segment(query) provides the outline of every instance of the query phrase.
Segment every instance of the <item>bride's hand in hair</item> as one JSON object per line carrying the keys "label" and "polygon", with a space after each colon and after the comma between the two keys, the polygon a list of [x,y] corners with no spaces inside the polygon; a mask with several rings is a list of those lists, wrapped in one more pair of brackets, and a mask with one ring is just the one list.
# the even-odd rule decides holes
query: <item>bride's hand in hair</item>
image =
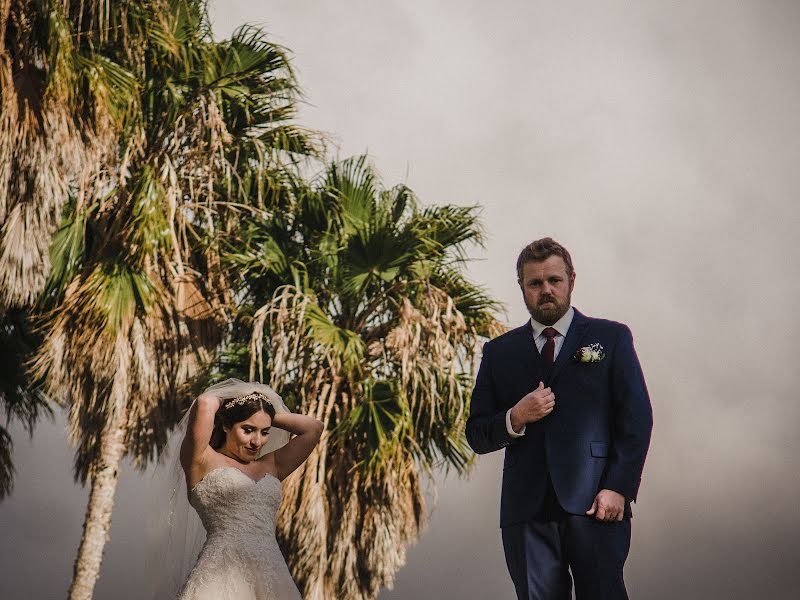
{"label": "bride's hand in hair", "polygon": [[221,405],[220,399],[216,396],[212,394],[201,394],[197,399],[196,403],[197,407],[209,412],[213,414],[216,413]]}

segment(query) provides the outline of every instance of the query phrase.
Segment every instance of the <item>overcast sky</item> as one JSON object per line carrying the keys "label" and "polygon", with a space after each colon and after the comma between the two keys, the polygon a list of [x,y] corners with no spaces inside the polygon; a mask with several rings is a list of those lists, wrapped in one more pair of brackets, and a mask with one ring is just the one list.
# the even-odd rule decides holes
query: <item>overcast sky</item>
{"label": "overcast sky", "polygon": [[[633,523],[633,543],[626,573],[632,599],[787,599],[800,597],[797,499],[800,495],[800,407],[797,390],[800,284],[798,280],[800,161],[800,4],[791,0],[585,2],[404,0],[214,2],[211,15],[219,38],[246,22],[262,24],[275,40],[291,49],[308,102],[301,114],[302,124],[329,132],[341,157],[368,151],[388,186],[404,181],[428,204],[480,205],[487,236],[486,250],[477,249],[468,274],[508,305],[507,323],[520,325],[527,317],[514,281],[514,262],[522,245],[549,234],[570,248],[578,277],[572,302],[586,314],[624,321],[632,327],[654,406],[655,430]],[[18,476],[14,496],[0,505],[0,596],[4,599],[65,597],[88,494],[70,481],[71,454],[60,419],[39,426],[31,443],[14,427]],[[479,458],[471,478],[437,480],[438,500],[428,528],[383,600],[431,598],[494,599],[514,597],[502,555],[498,525],[501,453]],[[124,469],[96,598],[140,599],[150,479]]]}

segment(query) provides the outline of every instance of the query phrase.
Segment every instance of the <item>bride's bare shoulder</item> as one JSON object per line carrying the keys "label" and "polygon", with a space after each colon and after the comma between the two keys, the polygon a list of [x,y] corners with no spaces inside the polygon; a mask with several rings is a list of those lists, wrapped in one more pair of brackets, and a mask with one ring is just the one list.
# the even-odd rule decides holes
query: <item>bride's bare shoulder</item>
{"label": "bride's bare shoulder", "polygon": [[211,471],[217,468],[225,466],[228,464],[224,456],[209,446],[203,451],[201,455],[194,458],[188,457],[188,460],[182,462],[183,469],[188,476],[189,483],[194,485],[205,477]]}

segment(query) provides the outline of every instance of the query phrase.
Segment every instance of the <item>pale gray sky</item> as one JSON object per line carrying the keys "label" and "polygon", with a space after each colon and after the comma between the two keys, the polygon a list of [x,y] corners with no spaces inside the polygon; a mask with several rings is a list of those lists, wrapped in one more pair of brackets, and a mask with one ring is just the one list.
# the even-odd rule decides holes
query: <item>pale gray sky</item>
{"label": "pale gray sky", "polygon": [[[795,390],[800,290],[798,263],[800,131],[800,5],[792,1],[621,2],[338,1],[213,2],[212,16],[220,38],[244,22],[261,23],[277,41],[290,48],[309,102],[301,114],[302,123],[331,133],[342,157],[368,150],[387,183],[407,182],[425,202],[481,205],[488,241],[469,273],[507,303],[509,324],[521,324],[527,316],[515,286],[513,265],[519,249],[530,240],[550,234],[571,249],[578,276],[573,301],[584,313],[624,321],[632,327],[656,412],[654,435],[633,526],[633,545],[625,573],[633,599],[788,599],[800,596],[797,579],[800,518],[794,504],[800,492],[800,404]],[[17,434],[18,479],[14,497],[0,505],[2,599],[64,597],[80,532],[87,492],[71,484],[69,450],[61,421],[38,427],[31,444]],[[428,528],[384,600],[447,598],[476,600],[514,597],[504,566],[498,528],[500,453],[480,458],[471,479],[438,481],[439,499]],[[140,598],[149,479],[124,470],[97,598]]]}

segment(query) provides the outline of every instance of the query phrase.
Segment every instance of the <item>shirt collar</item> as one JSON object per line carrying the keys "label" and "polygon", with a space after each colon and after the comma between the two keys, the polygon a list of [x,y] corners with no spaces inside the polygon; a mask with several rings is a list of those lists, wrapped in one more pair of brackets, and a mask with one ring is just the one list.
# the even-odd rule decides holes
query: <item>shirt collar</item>
{"label": "shirt collar", "polygon": [[[573,320],[575,311],[571,305],[566,313],[554,324],[551,326],[564,338]],[[531,323],[535,340],[539,337],[547,326],[538,322],[535,319],[531,318]]]}

